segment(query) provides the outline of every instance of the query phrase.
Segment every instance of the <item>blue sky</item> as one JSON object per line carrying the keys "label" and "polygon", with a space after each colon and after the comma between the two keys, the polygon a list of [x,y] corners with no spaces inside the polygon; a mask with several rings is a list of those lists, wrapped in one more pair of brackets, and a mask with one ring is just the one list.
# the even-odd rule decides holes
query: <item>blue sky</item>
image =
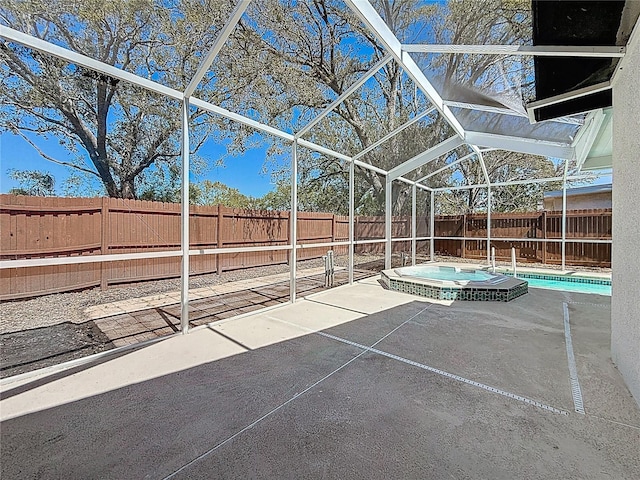
{"label": "blue sky", "polygon": [[[18,186],[18,183],[8,177],[8,170],[12,169],[23,170],[30,170],[49,171],[56,179],[60,184],[62,179],[67,177],[69,169],[51,162],[42,159],[35,149],[19,136],[8,133],[2,133],[0,137],[0,193],[6,193],[12,188]],[[63,148],[60,147],[51,149],[50,154],[57,156],[61,159],[69,159],[69,155],[61,156],[60,151],[64,152]],[[50,142],[55,148],[55,142]]]}
{"label": "blue sky", "polygon": [[[270,176],[266,174],[260,174],[266,154],[266,145],[248,151],[243,156],[226,158],[224,167],[209,167],[203,175],[191,178],[192,181],[201,181],[205,179],[221,182],[231,187],[236,188],[246,195],[257,197],[262,196],[273,188]],[[31,145],[19,136],[9,133],[2,133],[0,137],[0,193],[6,193],[12,188],[19,186],[17,182],[10,178],[8,174],[9,169],[47,171],[56,178],[56,192],[61,194],[61,186],[73,171],[68,167],[62,166],[43,159]],[[38,146],[50,156],[63,161],[71,161],[75,156],[68,152],[54,139],[37,141]],[[203,146],[198,154],[209,159],[212,165],[226,152],[226,147],[209,142]]]}

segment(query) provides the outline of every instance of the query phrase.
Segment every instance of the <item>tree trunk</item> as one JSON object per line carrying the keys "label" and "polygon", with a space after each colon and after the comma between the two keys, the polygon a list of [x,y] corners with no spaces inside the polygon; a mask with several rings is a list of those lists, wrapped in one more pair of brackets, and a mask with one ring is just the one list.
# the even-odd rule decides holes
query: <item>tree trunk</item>
{"label": "tree trunk", "polygon": [[133,178],[122,179],[121,188],[119,197],[125,199],[136,199],[135,190],[135,179]]}

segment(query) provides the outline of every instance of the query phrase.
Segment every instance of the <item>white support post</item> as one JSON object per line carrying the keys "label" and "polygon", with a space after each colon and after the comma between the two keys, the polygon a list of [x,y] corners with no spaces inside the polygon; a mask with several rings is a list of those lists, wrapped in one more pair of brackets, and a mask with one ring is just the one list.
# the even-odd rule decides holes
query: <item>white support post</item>
{"label": "white support post", "polygon": [[189,302],[188,298],[189,292],[189,207],[189,148],[189,103],[187,98],[182,103],[182,128],[181,151],[182,162],[181,181],[181,251],[182,255],[181,270],[181,330],[183,334],[188,333],[189,325]]}
{"label": "white support post", "polygon": [[496,265],[495,260],[496,252],[495,247],[491,247],[491,261],[492,273],[496,274]]}
{"label": "white support post", "polygon": [[491,245],[490,247],[491,241],[491,194],[492,196],[491,188],[491,184],[487,188],[487,247],[487,263],[490,264],[491,262]]}
{"label": "white support post", "polygon": [[417,227],[417,188],[415,184],[412,187],[412,214],[411,233],[412,241],[411,245],[412,265],[416,265],[416,249]]}
{"label": "white support post", "polygon": [[297,257],[297,167],[297,140],[294,140],[292,147],[291,166],[291,200],[290,223],[290,235],[292,248],[290,254],[290,302],[295,304],[296,298],[296,279]]}
{"label": "white support post", "polygon": [[566,226],[567,220],[566,216],[567,204],[567,197],[566,193],[568,168],[569,160],[565,160],[563,179],[562,194],[562,233],[561,254],[562,271],[564,271],[566,267]]}
{"label": "white support post", "polygon": [[348,273],[349,277],[349,284],[353,284],[354,278],[354,247],[355,225],[355,197],[354,193],[355,189],[354,182],[355,184],[355,163],[350,161],[349,166],[349,253],[348,251],[349,259],[349,269]]}
{"label": "white support post", "polygon": [[385,238],[386,242],[385,253],[385,269],[391,269],[392,249],[392,180],[388,174],[385,178]]}
{"label": "white support post", "polygon": [[491,217],[491,182],[489,174],[485,164],[483,155],[480,149],[476,146],[471,147],[477,155],[479,161],[481,166],[487,187],[487,254],[487,263],[490,263],[490,244],[491,238],[490,233],[491,225],[490,227]]}
{"label": "white support post", "polygon": [[434,246],[435,237],[435,191],[431,190],[430,207],[430,261],[435,261],[435,244]]}

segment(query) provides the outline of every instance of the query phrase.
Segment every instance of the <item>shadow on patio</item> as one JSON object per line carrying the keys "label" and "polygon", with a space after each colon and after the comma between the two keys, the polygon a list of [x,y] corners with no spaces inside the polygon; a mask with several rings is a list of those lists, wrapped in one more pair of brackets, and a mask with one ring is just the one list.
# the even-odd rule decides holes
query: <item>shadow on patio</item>
{"label": "shadow on patio", "polygon": [[[109,476],[115,478],[336,478],[487,478],[601,478],[605,473],[616,478],[633,478],[640,467],[640,412],[608,357],[608,298],[533,289],[529,294],[508,303],[478,302],[428,302],[381,288],[374,277],[355,284],[312,295],[292,305],[198,329],[185,336],[176,336],[47,382],[46,377],[4,386],[2,405],[3,474],[8,477],[89,478]],[[575,412],[569,380],[562,315],[564,302],[568,304],[586,416]]]}

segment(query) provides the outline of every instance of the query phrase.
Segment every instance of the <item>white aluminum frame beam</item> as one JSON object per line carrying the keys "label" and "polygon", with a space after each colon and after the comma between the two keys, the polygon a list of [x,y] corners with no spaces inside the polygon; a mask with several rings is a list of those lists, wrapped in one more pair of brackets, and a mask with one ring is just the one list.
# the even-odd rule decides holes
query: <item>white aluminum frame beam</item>
{"label": "white aluminum frame beam", "polygon": [[481,167],[486,184],[489,186],[491,185],[491,181],[484,160],[482,153],[478,147],[474,145],[469,145],[476,154]]}
{"label": "white aluminum frame beam", "polygon": [[385,243],[387,239],[383,238],[377,238],[379,239],[359,240],[354,241],[354,244],[357,245],[372,244]]}
{"label": "white aluminum frame beam", "polygon": [[461,102],[452,100],[444,100],[445,105],[450,107],[454,107],[469,110],[480,111],[499,114],[504,115],[510,115],[523,117],[527,118],[527,115],[516,111],[506,107],[498,107],[478,104],[465,102]]}
{"label": "white aluminum frame beam", "polygon": [[410,242],[412,239],[412,237],[402,237],[398,238],[392,238],[391,242]]}
{"label": "white aluminum frame beam", "polygon": [[422,112],[389,133],[360,152],[353,156],[353,159],[356,160],[360,158],[384,143],[388,140],[392,138],[410,126],[419,121],[437,109],[434,107]]}
{"label": "white aluminum frame beam", "polygon": [[[490,186],[495,187],[516,185],[532,183],[534,184],[539,183],[543,183],[559,181],[563,181],[563,175],[558,177],[550,177],[534,179],[524,179],[501,182],[495,182],[490,184]],[[437,192],[469,189],[482,188],[486,188],[488,184],[475,184],[473,185],[464,185],[448,187],[441,187],[432,189]],[[592,177],[588,175],[575,175],[573,176],[567,176],[567,181],[580,180],[588,180]]]}
{"label": "white aluminum frame beam", "polygon": [[313,143],[309,141],[303,139],[297,138],[296,141],[298,145],[307,148],[316,152],[338,159],[350,162],[352,158],[339,152],[330,149]]}
{"label": "white aluminum frame beam", "polygon": [[491,45],[435,44],[402,44],[402,50],[406,52],[415,53],[456,54],[498,55],[513,56],[537,56],[570,57],[613,58],[619,58],[624,57],[627,48],[623,46],[544,46],[540,45],[536,46],[526,45]]}
{"label": "white aluminum frame beam", "polygon": [[487,188],[487,220],[486,218],[487,226],[487,264],[491,264],[491,201],[492,197],[491,184],[489,184]]}
{"label": "white aluminum frame beam", "polygon": [[[152,252],[121,254],[90,255],[86,255],[63,257],[57,257],[35,258],[19,260],[0,260],[0,270],[4,269],[61,265],[83,264],[90,263],[104,263],[120,261],[161,258],[174,258],[183,256],[182,249],[178,250],[169,250]],[[290,250],[292,246],[286,245],[280,245],[276,246],[238,247],[203,249],[189,249],[189,255],[193,256],[219,254],[229,254],[272,251]]]}
{"label": "white aluminum frame beam", "polygon": [[[526,242],[553,243],[560,243],[562,238],[550,238],[542,239],[544,238],[510,237],[494,237],[494,240],[501,241]],[[580,238],[567,238],[566,243],[581,243],[604,244],[611,244],[613,239],[596,239],[588,237],[582,237]],[[465,237],[459,236],[455,237],[445,236],[439,236],[435,239],[452,240],[466,240],[475,241],[482,240],[482,237]]]}
{"label": "white aluminum frame beam", "polygon": [[348,258],[349,265],[348,268],[348,279],[350,286],[354,281],[354,269],[355,247],[354,243],[355,237],[355,162],[351,162],[349,165],[349,226],[348,233],[349,237]]}
{"label": "white aluminum frame beam", "polygon": [[297,138],[301,137],[310,131],[317,124],[334,110],[367,81],[377,73],[382,68],[392,60],[391,56],[387,54],[380,60],[364,75],[360,78],[329,105],[295,135]]}
{"label": "white aluminum frame beam", "polygon": [[294,136],[293,135],[270,126],[259,122],[239,114],[235,113],[206,101],[191,96],[189,99],[190,104],[202,110],[207,111],[257,130],[277,137],[290,142],[294,140]]}
{"label": "white aluminum frame beam", "polygon": [[418,183],[428,179],[442,172],[457,165],[465,160],[477,155],[478,154],[474,151],[434,171],[416,181]]}
{"label": "white aluminum frame beam", "polygon": [[411,226],[411,262],[412,266],[416,264],[416,255],[417,219],[417,186],[415,183],[412,187],[412,203]]}
{"label": "white aluminum frame beam", "polygon": [[466,142],[458,135],[454,135],[446,140],[406,161],[403,163],[389,170],[388,175],[392,181],[432,161],[462,145]]}
{"label": "white aluminum frame beam", "polygon": [[346,5],[354,12],[363,23],[376,37],[388,53],[392,54],[396,61],[444,117],[458,135],[464,138],[464,129],[455,117],[438,92],[408,53],[403,52],[401,43],[375,9],[368,1],[356,0],[345,0]]}
{"label": "white aluminum frame beam", "polygon": [[[486,112],[505,115],[515,116],[525,118],[529,118],[529,114],[525,112],[521,112],[505,107],[498,107],[472,103],[463,102],[451,100],[444,100],[444,103],[448,106],[469,110]],[[556,123],[562,123],[582,126],[584,122],[581,119],[569,116],[564,116],[562,117],[557,117],[550,120]]]}
{"label": "white aluminum frame beam", "polygon": [[0,36],[10,41],[16,42],[33,49],[59,58],[73,64],[78,65],[139,86],[151,91],[177,100],[182,101],[184,97],[183,93],[179,91],[165,86],[156,82],[126,71],[84,55],[48,42],[0,24]]}
{"label": "white aluminum frame beam", "polygon": [[606,81],[600,83],[575,90],[529,103],[526,105],[526,109],[530,122],[533,124],[537,123],[535,116],[535,110],[541,108],[560,103],[611,89],[612,87],[611,81]]}
{"label": "white aluminum frame beam", "polygon": [[562,159],[573,159],[575,152],[571,146],[565,144],[517,137],[488,133],[471,131],[467,131],[465,135],[466,142],[472,145],[478,145],[517,152],[557,158]]}
{"label": "white aluminum frame beam", "polygon": [[566,241],[567,219],[567,180],[568,174],[569,160],[565,160],[564,170],[563,174],[562,197],[562,232],[561,255],[561,265],[562,271],[565,271],[566,265]]}
{"label": "white aluminum frame beam", "polygon": [[579,131],[572,145],[574,147],[576,154],[576,164],[579,170],[581,168],[589,153],[600,131],[600,129],[606,117],[602,109],[590,112],[586,117],[584,125]]}
{"label": "white aluminum frame beam", "polygon": [[474,145],[470,146],[476,154],[481,166],[487,187],[487,255],[487,263],[490,263],[490,252],[491,230],[491,182],[482,153],[478,147]]}
{"label": "white aluminum frame beam", "polygon": [[430,226],[429,230],[430,236],[430,261],[435,261],[435,191],[432,190],[430,196]]}
{"label": "white aluminum frame beam", "polygon": [[184,91],[185,97],[190,97],[195,91],[197,87],[224,45],[235,28],[237,24],[251,2],[251,0],[240,0],[224,26],[220,31],[214,43],[207,54],[203,59],[196,72]]}

